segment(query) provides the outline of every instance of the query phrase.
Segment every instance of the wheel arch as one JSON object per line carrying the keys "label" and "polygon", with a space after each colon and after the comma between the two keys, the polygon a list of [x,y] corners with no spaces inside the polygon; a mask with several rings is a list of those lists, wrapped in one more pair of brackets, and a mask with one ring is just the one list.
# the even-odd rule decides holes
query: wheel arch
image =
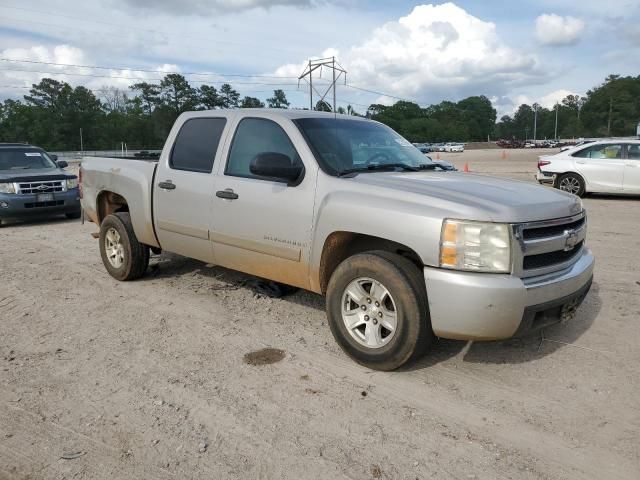
{"label": "wheel arch", "polygon": [[96,199],[96,206],[97,224],[100,225],[105,218],[112,213],[121,212],[129,212],[129,205],[127,200],[120,194],[106,190],[102,190],[98,195]]}
{"label": "wheel arch", "polygon": [[406,258],[420,270],[424,267],[423,263],[419,255],[411,248],[403,244],[381,237],[360,233],[348,231],[335,231],[326,238],[323,245],[318,272],[318,280],[321,293],[324,294],[332,274],[341,262],[350,257],[359,253],[376,250],[394,253]]}
{"label": "wheel arch", "polygon": [[584,190],[585,194],[589,192],[589,188],[588,190],[589,185],[584,175],[573,169],[571,170],[565,171],[561,173],[556,174],[556,179],[554,183],[554,187],[559,189],[559,181],[563,176],[571,174],[575,175],[581,179],[584,185],[585,192]]}

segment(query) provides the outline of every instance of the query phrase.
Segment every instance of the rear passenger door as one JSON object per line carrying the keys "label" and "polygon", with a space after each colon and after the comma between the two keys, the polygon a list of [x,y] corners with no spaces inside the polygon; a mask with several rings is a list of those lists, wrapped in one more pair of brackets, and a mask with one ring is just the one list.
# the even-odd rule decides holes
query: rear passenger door
{"label": "rear passenger door", "polygon": [[226,133],[227,118],[222,117],[196,117],[187,119],[181,126],[170,149],[165,148],[159,162],[153,187],[154,217],[156,233],[161,247],[165,250],[208,262],[212,261],[213,253],[209,238],[214,180],[213,170],[218,150]]}
{"label": "rear passenger door", "polygon": [[627,144],[627,157],[625,162],[624,183],[624,191],[631,193],[640,193],[640,144]]}
{"label": "rear passenger door", "polygon": [[622,190],[625,165],[625,161],[623,157],[623,144],[616,144],[607,143],[605,144],[598,144],[589,146],[572,154],[577,172],[585,178],[588,186],[587,191],[604,192],[614,192]]}

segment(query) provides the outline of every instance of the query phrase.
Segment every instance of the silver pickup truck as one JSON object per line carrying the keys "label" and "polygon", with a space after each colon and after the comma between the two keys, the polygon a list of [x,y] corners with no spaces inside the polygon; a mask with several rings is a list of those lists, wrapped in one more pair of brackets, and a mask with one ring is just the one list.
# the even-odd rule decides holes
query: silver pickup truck
{"label": "silver pickup truck", "polygon": [[99,246],[105,269],[117,280],[132,280],[146,273],[150,252],[168,251],[326,295],[327,316],[334,338],[353,359],[371,368],[393,370],[427,351],[435,336],[453,339],[492,340],[508,338],[556,322],[571,319],[591,286],[594,258],[585,245],[587,218],[579,197],[529,183],[445,170],[388,127],[368,119],[300,110],[244,109],[185,113],[177,118],[158,161],[109,158],[84,158],[80,178],[82,203],[86,216],[100,227]]}

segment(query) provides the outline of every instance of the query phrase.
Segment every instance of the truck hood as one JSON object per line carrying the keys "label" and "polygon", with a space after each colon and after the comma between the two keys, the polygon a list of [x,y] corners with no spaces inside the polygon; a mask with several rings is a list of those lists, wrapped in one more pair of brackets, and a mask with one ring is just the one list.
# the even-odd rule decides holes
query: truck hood
{"label": "truck hood", "polygon": [[46,169],[39,169],[31,170],[33,169],[19,170],[0,170],[0,182],[19,182],[40,181],[59,180],[71,178],[76,178],[76,176],[57,168],[50,168]]}
{"label": "truck hood", "polygon": [[575,215],[581,211],[581,202],[579,198],[565,192],[521,181],[460,172],[378,172],[360,174],[351,179],[359,184],[392,190],[403,193],[413,197],[414,201],[418,201],[435,208],[440,208],[453,214],[465,214],[467,219],[514,223],[544,220]]}

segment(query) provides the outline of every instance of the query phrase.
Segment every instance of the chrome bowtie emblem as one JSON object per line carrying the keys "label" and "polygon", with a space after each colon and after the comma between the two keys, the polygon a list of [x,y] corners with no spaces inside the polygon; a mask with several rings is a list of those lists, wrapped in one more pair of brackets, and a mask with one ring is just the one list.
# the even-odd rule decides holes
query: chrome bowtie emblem
{"label": "chrome bowtie emblem", "polygon": [[573,249],[578,242],[578,234],[574,231],[576,230],[566,230],[564,231],[565,239],[565,246],[564,250],[567,251]]}

